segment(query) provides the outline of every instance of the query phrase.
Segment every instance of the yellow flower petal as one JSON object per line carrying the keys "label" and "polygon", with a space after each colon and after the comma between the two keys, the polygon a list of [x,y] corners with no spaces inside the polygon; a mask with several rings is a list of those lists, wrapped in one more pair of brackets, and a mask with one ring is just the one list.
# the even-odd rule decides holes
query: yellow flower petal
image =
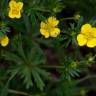
{"label": "yellow flower petal", "polygon": [[96,28],[94,26],[92,29],[92,33],[93,37],[96,37]]}
{"label": "yellow flower petal", "polygon": [[49,38],[49,32],[48,32],[44,29],[40,29],[40,33],[44,36],[46,37],[44,38]]}
{"label": "yellow flower petal", "polygon": [[48,23],[52,26],[56,26],[60,23],[59,22],[55,17],[49,17],[48,19]]}
{"label": "yellow flower petal", "polygon": [[50,31],[50,36],[53,37],[57,37],[60,33],[60,29],[58,28],[53,28],[51,32]]}
{"label": "yellow flower petal", "polygon": [[46,29],[46,23],[42,22],[41,21],[40,27],[44,29]]}
{"label": "yellow flower petal", "polygon": [[9,42],[9,38],[6,36],[5,36],[1,38],[1,46],[3,46],[3,47],[7,46]]}
{"label": "yellow flower petal", "polygon": [[21,15],[20,11],[16,10],[9,10],[9,12],[8,16],[11,18],[20,18],[21,16]]}
{"label": "yellow flower petal", "polygon": [[19,10],[21,10],[23,6],[23,2],[16,2],[15,0],[11,0],[9,3],[9,7],[13,9],[14,7],[18,7]]}
{"label": "yellow flower petal", "polygon": [[78,34],[77,39],[79,46],[83,46],[86,45],[87,41],[86,37],[82,34]]}
{"label": "yellow flower petal", "polygon": [[81,28],[81,33],[86,35],[90,34],[88,33],[91,32],[92,28],[90,24],[84,24]]}
{"label": "yellow flower petal", "polygon": [[12,12],[12,10],[9,10],[8,16],[11,18],[15,18],[15,16]]}
{"label": "yellow flower petal", "polygon": [[9,3],[9,7],[11,8],[15,8],[13,7],[16,5],[16,1],[15,0],[11,0]]}
{"label": "yellow flower petal", "polygon": [[23,7],[23,2],[18,2],[17,5],[19,10],[21,10]]}
{"label": "yellow flower petal", "polygon": [[96,38],[91,38],[93,39],[88,40],[87,45],[88,47],[92,48],[96,46]]}
{"label": "yellow flower petal", "polygon": [[21,13],[20,12],[14,16],[17,18],[20,18],[21,17]]}

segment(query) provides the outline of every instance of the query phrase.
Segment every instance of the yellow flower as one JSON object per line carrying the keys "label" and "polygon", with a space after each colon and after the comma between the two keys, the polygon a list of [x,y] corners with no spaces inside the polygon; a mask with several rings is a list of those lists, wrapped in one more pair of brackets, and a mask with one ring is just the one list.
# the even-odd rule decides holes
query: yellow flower
{"label": "yellow flower", "polygon": [[80,34],[77,35],[77,39],[79,46],[83,46],[86,45],[88,47],[92,48],[96,46],[96,28],[91,26],[90,24],[85,24],[81,27],[81,31]]}
{"label": "yellow flower", "polygon": [[21,16],[21,11],[23,7],[23,3],[21,2],[16,2],[15,0],[11,0],[9,3],[9,13],[8,14],[10,18],[20,18]]}
{"label": "yellow flower", "polygon": [[45,35],[45,38],[53,37],[57,37],[60,33],[60,29],[56,26],[60,23],[59,22],[55,17],[49,17],[45,22],[41,22],[40,28],[40,32],[44,37]]}
{"label": "yellow flower", "polygon": [[9,38],[7,36],[3,36],[5,37],[0,38],[0,42],[1,46],[5,47],[6,46],[7,46],[9,42]]}

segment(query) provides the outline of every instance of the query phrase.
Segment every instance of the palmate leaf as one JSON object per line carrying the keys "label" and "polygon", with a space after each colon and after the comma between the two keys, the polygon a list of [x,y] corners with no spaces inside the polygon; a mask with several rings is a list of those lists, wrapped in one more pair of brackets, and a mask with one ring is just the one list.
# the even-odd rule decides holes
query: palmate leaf
{"label": "palmate leaf", "polygon": [[45,63],[45,59],[46,60],[42,51],[39,47],[40,46],[38,46],[33,48],[29,51],[31,52],[26,54],[28,55],[26,55],[27,57],[27,61],[28,59],[31,63],[32,62],[33,65],[37,65],[40,64]]}
{"label": "palmate leaf", "polygon": [[[13,66],[11,66],[11,68],[9,69],[9,73],[11,76],[9,79],[12,80],[15,76],[18,76],[21,77],[19,79],[21,78],[23,82],[23,84],[25,84],[27,89],[30,87],[33,86],[32,80],[31,80],[31,73],[28,67],[24,65],[13,65]],[[12,77],[12,78],[11,77]],[[11,79],[10,78],[11,78]]]}
{"label": "palmate leaf", "polygon": [[40,87],[40,90],[43,90],[44,86],[45,86],[44,81],[42,78],[47,78],[49,74],[43,69],[39,68],[40,65],[45,63],[45,58],[43,52],[37,44],[32,44],[35,46],[31,46],[27,48],[29,49],[26,48],[26,51],[23,47],[23,44],[22,44],[20,40],[13,48],[15,48],[12,51],[6,52],[4,50],[3,55],[6,58],[4,59],[10,61],[11,65],[11,69],[9,69],[10,74],[11,76],[14,75],[15,72],[17,74],[14,76],[18,76],[21,78],[19,78],[22,82],[23,80],[24,86],[25,84],[27,89],[31,87],[36,84],[39,89]]}
{"label": "palmate leaf", "polygon": [[20,69],[18,74],[21,76],[19,77],[23,79],[23,83],[25,84],[27,89],[31,87],[32,85],[33,87],[33,83],[31,77],[31,69],[26,66],[22,65],[24,66],[20,66]]}
{"label": "palmate leaf", "polygon": [[40,90],[44,90],[43,89],[45,85],[43,80],[42,77],[45,78],[43,77],[48,78],[49,78],[48,75],[49,75],[45,70],[35,67],[28,66],[24,65],[17,65],[19,66],[14,66],[14,68],[10,70],[11,74],[12,77],[15,73],[15,77],[17,75],[18,76],[22,79],[20,80],[23,80],[23,84],[25,84],[27,89],[28,89],[34,85],[36,84],[39,89],[40,87]]}
{"label": "palmate leaf", "polygon": [[0,96],[8,96],[9,85],[11,80],[16,76],[19,71],[18,69],[10,71],[11,72],[12,72],[11,76],[10,77],[5,85],[4,84],[1,90],[0,88],[1,93],[0,91]]}
{"label": "palmate leaf", "polygon": [[[40,88],[40,90],[43,90],[45,84],[44,83],[42,79],[41,80],[42,76],[44,78],[48,78],[48,74],[49,75],[46,71],[41,69],[37,67],[31,66],[30,65],[28,66],[24,64],[23,65],[13,66],[14,67],[10,69],[9,72],[11,73],[11,77],[15,78],[14,77],[14,76],[18,76],[22,79],[20,80],[23,80],[23,84],[25,84],[27,89],[33,86],[34,85],[35,85],[33,81],[36,81],[35,82],[38,88]],[[33,77],[33,80],[32,79]]]}
{"label": "palmate leaf", "polygon": [[[16,55],[15,53],[9,52],[8,51],[3,53],[2,52],[2,56],[7,60],[18,64],[23,63],[23,61],[20,56]],[[18,62],[17,63],[17,61],[18,61]]]}
{"label": "palmate leaf", "polygon": [[37,67],[37,68],[34,69],[39,73],[40,76],[47,78],[45,79],[50,79],[50,75],[49,77],[50,74],[43,69],[41,69]]}
{"label": "palmate leaf", "polygon": [[77,77],[75,76],[79,77],[80,75],[79,76],[80,71],[78,71],[75,69],[76,70],[71,70],[69,73],[71,77]]}
{"label": "palmate leaf", "polygon": [[37,84],[37,87],[41,89],[39,90],[43,90],[43,89],[45,85],[38,72],[38,71],[35,70],[35,67],[32,71],[32,74],[36,84]]}
{"label": "palmate leaf", "polygon": [[63,62],[63,66],[66,66],[61,70],[60,68],[59,72],[61,73],[61,78],[65,80],[66,80],[66,79],[70,81],[71,79],[75,77],[79,77],[79,75],[82,70],[79,69],[78,64],[78,63],[75,58],[73,58],[69,56],[67,56],[69,57],[65,56],[63,61],[61,62]]}

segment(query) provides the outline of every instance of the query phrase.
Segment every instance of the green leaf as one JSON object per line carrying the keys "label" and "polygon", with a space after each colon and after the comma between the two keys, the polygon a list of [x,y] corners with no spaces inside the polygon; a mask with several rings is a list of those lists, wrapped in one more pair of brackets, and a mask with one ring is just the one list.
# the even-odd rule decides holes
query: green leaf
{"label": "green leaf", "polygon": [[24,14],[23,17],[26,30],[29,35],[31,30],[30,26],[29,17],[28,16]]}
{"label": "green leaf", "polygon": [[83,23],[84,19],[81,15],[80,18],[77,24],[77,27],[76,28],[79,33],[80,28]]}
{"label": "green leaf", "polygon": [[8,94],[8,88],[9,84],[8,83],[3,87],[5,88],[2,88],[0,95],[1,96],[7,96]]}
{"label": "green leaf", "polygon": [[35,69],[39,74],[40,75],[44,77],[45,78],[50,79],[50,74],[46,71],[44,69],[36,68]]}
{"label": "green leaf", "polygon": [[36,83],[38,88],[40,88],[40,90],[44,90],[43,89],[45,85],[38,72],[34,69],[32,71],[33,78],[34,76],[35,83]]}
{"label": "green leaf", "polygon": [[26,83],[26,88],[29,89],[32,85],[33,87],[33,83],[31,77],[31,69],[26,66],[22,65],[20,69],[20,70],[19,74],[22,79],[24,79],[23,82],[25,85]]}
{"label": "green leaf", "polygon": [[38,25],[39,27],[37,20],[37,19],[34,12],[30,15],[30,20],[32,25],[32,29],[33,35],[38,34],[36,33],[40,30],[37,29],[39,29]]}
{"label": "green leaf", "polygon": [[36,15],[40,21],[42,21],[46,20],[46,16],[45,18],[44,15],[43,16],[40,12],[36,12]]}
{"label": "green leaf", "polygon": [[18,55],[11,52],[6,52],[1,55],[5,58],[5,59],[9,61],[13,61],[15,63],[19,64],[23,62],[23,61]]}

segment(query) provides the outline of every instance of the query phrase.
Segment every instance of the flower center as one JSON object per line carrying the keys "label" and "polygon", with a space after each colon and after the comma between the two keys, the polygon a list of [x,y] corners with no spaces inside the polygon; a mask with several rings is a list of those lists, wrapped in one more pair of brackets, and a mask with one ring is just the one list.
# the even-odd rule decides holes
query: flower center
{"label": "flower center", "polygon": [[92,32],[88,32],[87,34],[84,34],[89,41],[91,39],[95,37],[93,36]]}
{"label": "flower center", "polygon": [[14,8],[13,10],[12,8],[12,14],[18,14],[20,12],[18,10]]}
{"label": "flower center", "polygon": [[46,30],[50,33],[53,29],[54,27],[48,23],[47,22],[47,26]]}

